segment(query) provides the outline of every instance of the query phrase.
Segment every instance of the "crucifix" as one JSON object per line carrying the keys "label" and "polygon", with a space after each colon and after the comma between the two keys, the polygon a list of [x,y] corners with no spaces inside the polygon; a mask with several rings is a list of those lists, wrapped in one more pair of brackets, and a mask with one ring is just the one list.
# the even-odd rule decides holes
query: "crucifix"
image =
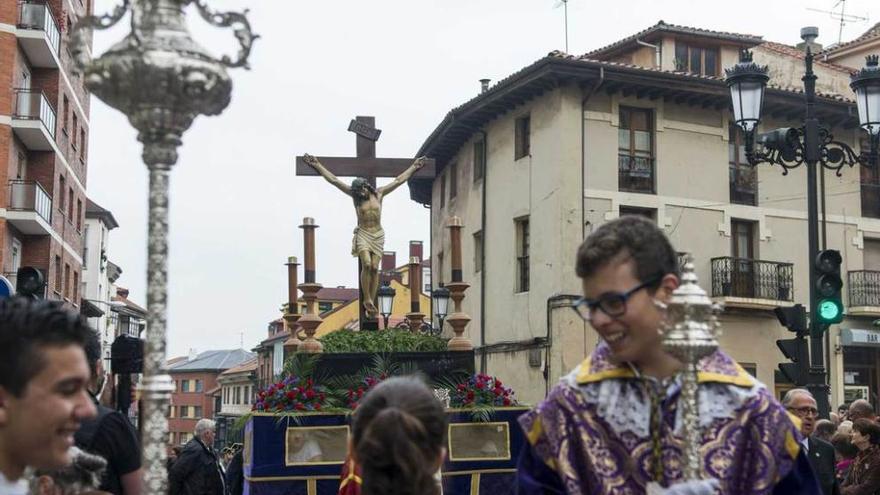
{"label": "crucifix", "polygon": [[[376,158],[376,143],[382,131],[375,127],[375,117],[358,116],[350,122],[348,130],[356,134],[356,157],[316,157],[306,154],[296,157],[296,174],[302,176],[321,175],[329,182],[353,199],[358,222],[353,234],[352,255],[359,259],[359,314],[361,330],[378,330],[376,299],[379,277],[379,267],[384,247],[384,231],[381,224],[381,206],[383,197],[411,178],[434,178],[434,159],[421,157],[414,160],[403,158]],[[376,188],[376,177],[394,177],[389,184]],[[341,181],[338,176],[358,177],[349,185]]]}

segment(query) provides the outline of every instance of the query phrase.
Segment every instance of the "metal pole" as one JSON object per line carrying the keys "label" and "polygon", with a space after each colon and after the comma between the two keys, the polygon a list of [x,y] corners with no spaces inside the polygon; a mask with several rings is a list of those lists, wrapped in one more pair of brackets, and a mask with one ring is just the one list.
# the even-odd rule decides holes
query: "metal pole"
{"label": "metal pole", "polygon": [[170,164],[149,164],[148,268],[147,307],[147,326],[144,359],[144,372],[142,384],[145,423],[142,428],[144,448],[144,479],[145,493],[152,494],[168,493],[165,443],[167,439],[168,423],[166,415],[174,387],[172,379],[166,372],[167,280],[169,179]]}
{"label": "metal pole", "polygon": [[806,110],[804,132],[804,150],[807,169],[808,235],[808,257],[810,313],[810,364],[808,388],[817,402],[820,417],[827,417],[830,410],[824,363],[823,331],[815,311],[817,306],[816,275],[813,265],[819,252],[818,199],[816,169],[819,159],[819,124],[815,114],[815,85],[816,77],[812,70],[813,54],[808,47],[805,58],[806,71],[802,79],[805,89]]}

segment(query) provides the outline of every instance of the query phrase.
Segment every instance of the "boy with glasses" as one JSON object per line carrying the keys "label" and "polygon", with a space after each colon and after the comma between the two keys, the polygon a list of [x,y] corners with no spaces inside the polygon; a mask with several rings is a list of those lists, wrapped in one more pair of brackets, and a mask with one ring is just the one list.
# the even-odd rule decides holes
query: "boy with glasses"
{"label": "boy with glasses", "polygon": [[518,493],[525,494],[716,494],[820,494],[806,458],[799,451],[800,434],[786,412],[765,388],[720,349],[699,364],[700,425],[703,433],[703,468],[708,481],[682,482],[682,422],[677,411],[682,364],[662,349],[662,327],[666,304],[679,284],[677,255],[661,230],[647,219],[629,215],[601,226],[578,248],[576,274],[582,279],[584,297],[575,304],[575,310],[595,329],[601,342],[587,359],[560,382],[543,402],[520,419],[528,440],[518,467]]}

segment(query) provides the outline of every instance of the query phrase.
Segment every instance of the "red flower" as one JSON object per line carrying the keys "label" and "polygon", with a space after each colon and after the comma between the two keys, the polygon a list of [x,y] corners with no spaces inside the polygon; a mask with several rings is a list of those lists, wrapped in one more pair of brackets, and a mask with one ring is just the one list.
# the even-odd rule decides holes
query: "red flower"
{"label": "red flower", "polygon": [[290,391],[286,393],[286,397],[291,400],[295,399],[296,398],[296,394],[292,391]]}
{"label": "red flower", "polygon": [[313,389],[308,389],[305,394],[305,398],[310,399],[314,398],[316,394],[315,393]]}
{"label": "red flower", "polygon": [[321,409],[321,405],[320,403],[316,403],[314,407],[316,408],[314,409],[320,411]]}
{"label": "red flower", "polygon": [[305,406],[300,402],[296,402],[294,406],[295,409],[300,411],[305,410]]}
{"label": "red flower", "polygon": [[476,388],[481,390],[485,387],[484,386],[483,382],[479,381],[477,381],[476,386]]}
{"label": "red flower", "polygon": [[511,404],[511,403],[510,399],[505,397],[503,401],[503,405],[506,406],[510,406]]}
{"label": "red flower", "polygon": [[474,392],[472,391],[468,391],[467,394],[467,399],[469,400],[473,400],[475,396]]}
{"label": "red flower", "polygon": [[502,386],[502,382],[496,378],[495,381],[495,387],[497,388],[501,388]]}

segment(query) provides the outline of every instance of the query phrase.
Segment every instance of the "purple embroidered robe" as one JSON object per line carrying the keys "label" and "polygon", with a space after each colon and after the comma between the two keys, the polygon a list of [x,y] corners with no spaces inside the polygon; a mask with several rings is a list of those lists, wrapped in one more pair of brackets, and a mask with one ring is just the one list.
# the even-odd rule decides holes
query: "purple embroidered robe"
{"label": "purple embroidered robe", "polygon": [[[630,366],[612,364],[608,347],[602,343],[588,359],[557,385],[543,402],[519,419],[529,441],[529,452],[536,470],[552,474],[556,490],[545,489],[543,493],[566,493],[572,495],[645,494],[647,483],[657,479],[663,487],[682,480],[682,433],[676,431],[677,402],[680,390],[679,381],[663,384],[640,377]],[[719,480],[723,494],[772,494],[778,482],[790,474],[804,480],[805,486],[814,483],[807,467],[805,473],[793,473],[793,469],[803,469],[798,462],[800,435],[792,419],[761,383],[754,379],[726,354],[720,351],[702,360],[698,367],[703,439],[701,450],[705,474]],[[651,393],[661,412],[659,436],[650,427]],[[521,473],[520,479],[539,479],[528,473]],[[521,462],[520,469],[528,472],[530,464]],[[656,465],[658,449],[660,468]]]}

